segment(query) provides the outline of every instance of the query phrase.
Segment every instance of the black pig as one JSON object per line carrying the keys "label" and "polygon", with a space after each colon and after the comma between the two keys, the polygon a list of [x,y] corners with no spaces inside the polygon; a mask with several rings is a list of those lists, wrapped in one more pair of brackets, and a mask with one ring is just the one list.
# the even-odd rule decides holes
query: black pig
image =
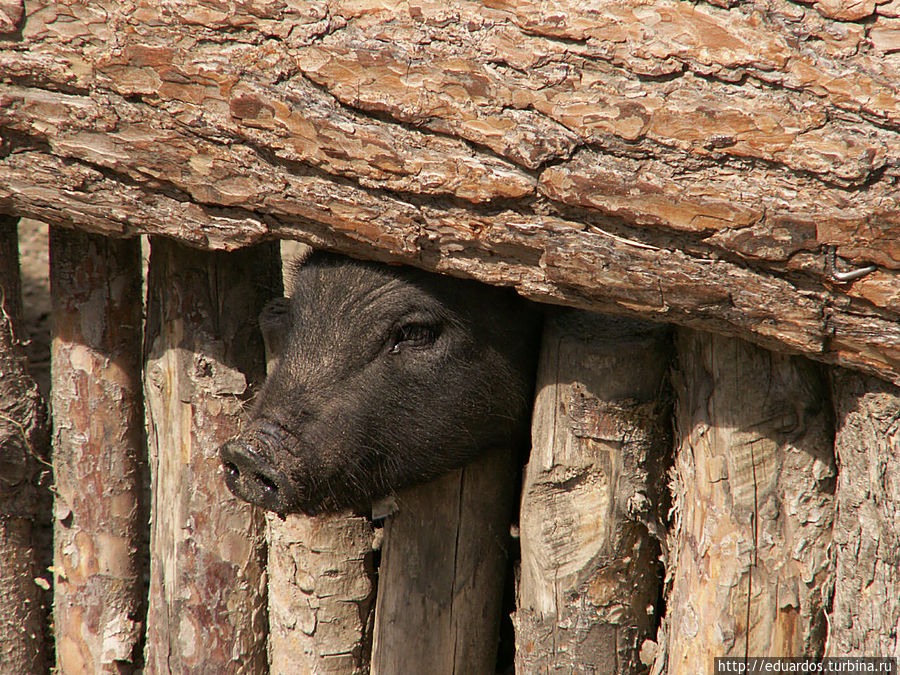
{"label": "black pig", "polygon": [[422,482],[459,467],[487,449],[523,440],[528,428],[539,322],[537,311],[511,291],[413,269],[357,260],[317,251],[296,268],[291,301],[282,301],[281,325],[267,336],[269,346],[278,345],[278,359],[259,397],[250,426],[220,449],[227,485],[237,496],[280,514],[299,512],[310,514],[364,506],[403,487]]}

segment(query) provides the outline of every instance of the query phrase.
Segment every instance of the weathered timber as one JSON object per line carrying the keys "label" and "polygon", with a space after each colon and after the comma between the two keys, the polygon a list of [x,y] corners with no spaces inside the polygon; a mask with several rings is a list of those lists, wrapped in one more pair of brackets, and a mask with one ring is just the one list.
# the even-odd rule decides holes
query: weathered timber
{"label": "weathered timber", "polygon": [[524,675],[576,673],[614,675],[647,672],[639,654],[644,641],[655,638],[661,573],[659,541],[665,538],[663,522],[666,516],[665,473],[671,446],[671,398],[666,389],[672,338],[665,326],[572,310],[560,313],[546,322],[540,364],[538,370],[531,456],[526,470],[520,518],[522,556],[516,615],[516,672]]}
{"label": "weathered timber", "polygon": [[878,380],[835,368],[832,372],[832,389],[837,420],[836,453],[840,468],[835,498],[836,508],[833,542],[835,564],[834,594],[829,623],[828,656],[882,656],[897,657],[900,652],[900,575],[900,484],[897,479],[900,474],[900,389]]}
{"label": "weathered timber", "polygon": [[113,235],[167,234],[197,246],[230,249],[274,237],[300,239],[364,257],[392,260],[515,287],[536,300],[677,323],[856,368],[900,384],[900,11],[894,2],[827,0],[812,3],[637,0],[597,5],[529,0],[426,2],[312,0],[275,6],[253,1],[225,10],[180,1],[157,5],[42,0],[31,4],[22,29],[0,41],[0,209]]}
{"label": "weathered timber", "polygon": [[39,675],[48,668],[43,631],[44,618],[36,582],[39,575],[34,529],[42,514],[38,486],[43,469],[40,454],[45,454],[48,434],[45,408],[35,383],[28,373],[22,348],[23,333],[16,218],[0,216],[0,672]]}
{"label": "weathered timber", "polygon": [[835,471],[831,415],[826,386],[816,365],[802,358],[773,354],[741,341],[687,330],[678,330],[676,342],[680,367],[675,376],[677,446],[673,492],[675,521],[671,536],[669,573],[672,579],[668,600],[668,674],[709,673],[715,656],[823,656],[826,636],[826,592],[829,581],[828,549],[831,541]]}
{"label": "weathered timber", "polygon": [[[374,528],[368,518],[352,514],[325,514],[315,518],[299,515],[288,515],[283,518],[269,512],[267,516],[268,608],[269,626],[268,647],[270,672],[301,675],[364,675],[369,672],[374,612],[375,575],[374,562]],[[281,333],[273,328],[288,309],[288,304],[275,300],[265,308],[259,320],[265,344],[268,370],[274,369],[282,348]]]}
{"label": "weathered timber", "polygon": [[385,523],[377,593],[371,673],[377,675],[494,675],[514,496],[515,459],[511,449],[503,448],[490,451],[467,466],[432,482],[404,490],[397,495],[398,509]]}
{"label": "weathered timber", "polygon": [[0,3],[0,33],[14,32],[17,29],[24,15],[24,0],[3,0]]}
{"label": "weathered timber", "polygon": [[268,514],[268,543],[269,651],[271,672],[301,675],[365,675],[369,672],[374,614],[374,576],[373,526],[368,518],[346,514],[312,517],[288,515],[283,522],[274,514]]}
{"label": "weathered timber", "polygon": [[145,605],[140,548],[143,533],[141,518],[148,514],[142,503],[145,457],[141,367],[142,275],[139,239],[116,240],[60,228],[50,228],[50,270],[54,320],[52,351],[52,385],[54,490],[54,632],[57,648],[57,667],[61,673],[130,673],[140,664],[143,629],[142,610]]}
{"label": "weathered timber", "polygon": [[231,495],[222,481],[218,446],[238,432],[244,406],[265,376],[264,349],[255,318],[268,298],[280,292],[280,265],[275,247],[265,245],[229,254],[191,250],[171,240],[152,238],[145,348],[145,394],[148,423],[152,491],[151,522],[151,566],[146,655],[148,673],[212,673],[255,675],[267,672],[264,518],[257,509]]}

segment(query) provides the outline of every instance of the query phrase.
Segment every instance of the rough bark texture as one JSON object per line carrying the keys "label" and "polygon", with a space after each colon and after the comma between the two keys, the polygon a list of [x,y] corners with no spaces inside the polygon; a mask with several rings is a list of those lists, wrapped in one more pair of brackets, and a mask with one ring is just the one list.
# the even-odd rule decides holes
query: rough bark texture
{"label": "rough bark texture", "polygon": [[833,555],[835,562],[835,584],[828,645],[829,656],[900,656],[900,525],[900,389],[875,379],[836,369],[831,379],[837,419],[836,453],[840,466],[837,487]]}
{"label": "rough bark texture", "polygon": [[284,522],[267,513],[269,523],[268,540],[269,648],[271,673],[289,675],[363,675],[369,672],[374,614],[374,583],[373,528],[368,518],[348,515],[315,517],[288,516]]}
{"label": "rough bark texture", "polygon": [[514,494],[515,463],[510,448],[491,451],[464,468],[432,482],[403,491],[397,497],[399,509],[386,521],[379,574],[372,666],[372,675],[494,675]]}
{"label": "rough bark texture", "polygon": [[142,282],[140,242],[136,239],[120,240],[54,228],[50,229],[51,283],[54,312],[54,333],[52,347],[52,403],[54,438],[55,518],[54,547],[54,630],[57,647],[57,665],[61,673],[130,673],[140,662],[143,631],[142,609],[145,605],[139,549],[142,537],[141,517],[148,513],[142,506],[144,453],[141,360]]}
{"label": "rough bark texture", "polygon": [[205,248],[233,248],[269,237],[292,237],[367,257],[397,260],[516,287],[536,299],[694,326],[856,368],[900,382],[900,11],[897,0],[817,0],[813,2],[633,0],[596,4],[518,0],[430,2],[311,0],[275,4],[253,0],[225,7],[177,0],[159,4],[36,0],[21,30],[0,43],[0,209],[112,234],[164,233]]}
{"label": "rough bark texture", "polygon": [[568,310],[546,322],[537,382],[531,457],[526,470],[520,518],[522,555],[516,615],[517,673],[523,675],[583,673],[621,675],[647,671],[639,657],[643,641],[655,637],[661,570],[659,540],[665,537],[663,523],[667,509],[663,480],[671,446],[671,409],[667,386],[671,340],[668,329],[653,324]]}
{"label": "rough bark texture", "polygon": [[259,511],[230,494],[222,480],[218,446],[238,432],[243,407],[265,376],[264,350],[254,318],[271,295],[280,291],[279,263],[276,250],[268,245],[229,254],[194,251],[166,239],[153,238],[149,279],[145,377],[153,497],[151,521],[151,572],[146,655],[148,672],[163,674],[228,673],[254,675],[266,672],[265,520]]}
{"label": "rough bark texture", "polygon": [[709,672],[715,656],[822,656],[825,645],[825,613],[828,585],[828,556],[833,518],[834,463],[831,412],[824,384],[816,366],[805,359],[772,354],[740,341],[685,330],[678,333],[677,343],[680,371],[675,378],[677,449],[674,477],[675,522],[672,536],[670,572],[673,576],[667,614],[669,675]]}
{"label": "rough bark texture", "polygon": [[[314,518],[289,514],[284,520],[269,512],[267,516],[269,637],[268,643],[270,672],[301,675],[363,675],[369,672],[374,614],[375,573],[374,564],[374,529],[369,519],[351,514],[325,515]],[[285,303],[278,301],[270,304],[260,317],[260,325],[265,343],[268,371],[274,368],[283,346],[280,333],[270,329],[287,308]]]}
{"label": "rough bark texture", "polygon": [[41,514],[38,485],[43,468],[40,454],[45,454],[47,441],[46,412],[36,384],[28,374],[22,349],[21,298],[17,237],[17,219],[0,216],[0,672],[37,675],[46,671],[48,655],[44,649],[43,628],[44,621],[36,579],[39,575],[33,529]]}

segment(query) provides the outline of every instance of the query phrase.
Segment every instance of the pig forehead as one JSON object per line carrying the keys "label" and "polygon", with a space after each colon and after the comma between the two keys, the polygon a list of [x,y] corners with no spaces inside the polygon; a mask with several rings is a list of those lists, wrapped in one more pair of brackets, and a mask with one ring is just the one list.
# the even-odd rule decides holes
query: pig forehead
{"label": "pig forehead", "polygon": [[341,323],[353,323],[392,318],[405,312],[420,310],[445,316],[452,313],[447,304],[437,297],[427,279],[418,279],[400,269],[396,270],[361,264],[348,263],[340,266],[317,267],[313,266],[300,270],[296,277],[292,295],[292,313],[295,321],[320,324]]}

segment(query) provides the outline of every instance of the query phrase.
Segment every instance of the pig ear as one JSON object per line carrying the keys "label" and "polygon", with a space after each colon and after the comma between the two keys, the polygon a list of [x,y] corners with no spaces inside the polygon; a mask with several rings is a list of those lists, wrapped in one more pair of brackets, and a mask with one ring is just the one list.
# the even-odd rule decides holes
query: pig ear
{"label": "pig ear", "polygon": [[266,359],[270,366],[278,359],[285,343],[289,327],[289,319],[290,301],[288,297],[274,298],[266,304],[259,316],[259,324],[265,345]]}

